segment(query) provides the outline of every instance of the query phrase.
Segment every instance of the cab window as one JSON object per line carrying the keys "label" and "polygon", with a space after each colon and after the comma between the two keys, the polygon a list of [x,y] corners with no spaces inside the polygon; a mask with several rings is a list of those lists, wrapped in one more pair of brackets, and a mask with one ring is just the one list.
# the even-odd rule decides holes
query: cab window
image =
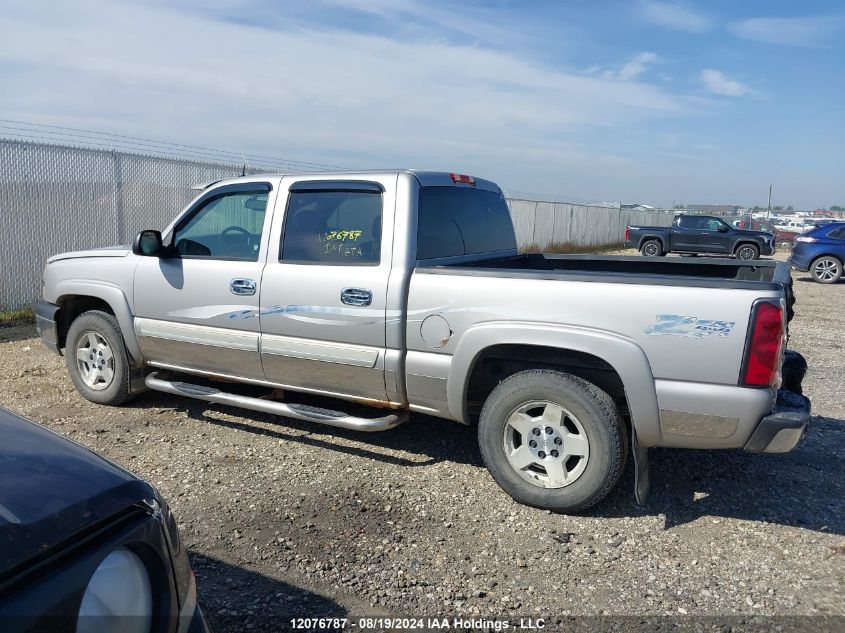
{"label": "cab window", "polygon": [[292,190],[289,198],[280,253],[280,261],[291,263],[334,265],[377,265],[380,261],[382,220],[382,196],[380,191],[368,190]]}
{"label": "cab window", "polygon": [[261,191],[242,191],[226,193],[209,198],[199,206],[176,227],[173,234],[173,244],[181,257],[250,261],[257,261],[264,222],[268,195],[265,189]]}
{"label": "cab window", "polygon": [[513,224],[507,204],[502,192],[451,186],[428,186],[420,188],[418,218],[417,259],[421,260],[513,250],[517,248]]}
{"label": "cab window", "polygon": [[695,216],[685,215],[678,218],[678,226],[682,228],[688,229],[692,229],[696,230],[705,228],[705,218]]}

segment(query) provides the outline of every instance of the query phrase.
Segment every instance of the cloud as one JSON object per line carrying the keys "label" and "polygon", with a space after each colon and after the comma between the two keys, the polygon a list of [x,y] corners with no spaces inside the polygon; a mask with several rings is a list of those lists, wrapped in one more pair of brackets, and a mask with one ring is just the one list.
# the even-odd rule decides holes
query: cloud
{"label": "cloud", "polygon": [[653,0],[641,0],[639,6],[641,15],[647,22],[670,29],[693,33],[704,33],[713,27],[713,19],[708,15],[698,11],[683,3],[677,2],[668,2]]}
{"label": "cloud", "polygon": [[740,96],[755,93],[752,89],[741,82],[728,78],[722,71],[714,69],[706,69],[701,72],[700,79],[708,90],[714,94],[728,96]]}
{"label": "cloud", "polygon": [[420,42],[292,24],[274,29],[260,28],[137,3],[68,2],[46,13],[35,5],[21,2],[0,21],[0,64],[16,71],[5,76],[0,109],[27,118],[121,132],[142,130],[146,136],[203,142],[238,150],[321,153],[346,150],[375,163],[403,162],[420,155],[450,163],[461,157],[486,156],[502,147],[558,146],[562,156],[573,149],[563,138],[585,126],[607,127],[684,112],[685,100],[659,87],[633,81],[621,92],[616,82],[538,64],[513,54],[486,48],[433,41]]}
{"label": "cloud", "polygon": [[734,22],[728,25],[728,30],[737,37],[763,43],[807,47],[819,47],[824,45],[845,26],[845,16],[829,16],[825,17],[760,18],[754,18]]}
{"label": "cloud", "polygon": [[[338,9],[358,12],[385,21],[398,33],[423,31],[427,26],[436,27],[440,34],[459,34],[474,41],[503,41],[513,34],[509,29],[495,25],[490,20],[490,13],[468,4],[461,5],[459,9],[444,8],[431,1],[423,0],[305,0],[304,5],[312,11],[326,9],[336,13]],[[287,0],[295,3],[303,0]]]}
{"label": "cloud", "polygon": [[650,52],[641,52],[634,56],[632,59],[617,70],[607,70],[602,73],[602,77],[608,79],[613,79],[621,81],[633,81],[648,70],[649,66],[662,60],[656,53]]}
{"label": "cloud", "polygon": [[[287,3],[264,3],[274,11],[269,26],[233,0],[217,0],[217,9],[210,13],[198,1],[191,9],[177,9],[169,3],[67,0],[48,7],[30,0],[6,1],[0,27],[0,117],[125,134],[179,143],[358,168],[413,167],[474,173],[523,191],[555,192],[584,198],[653,200],[696,182],[700,159],[672,155],[641,140],[625,141],[628,130],[643,129],[647,139],[712,107],[720,101],[707,94],[680,94],[681,80],[668,84],[655,76],[661,60],[652,52],[635,52],[605,76],[601,69],[587,75],[561,54],[552,66],[509,41],[506,48],[447,35],[431,24],[409,36],[383,25],[369,32],[354,31],[355,21],[331,11],[308,13]],[[686,147],[695,136],[678,124],[677,147]]]}

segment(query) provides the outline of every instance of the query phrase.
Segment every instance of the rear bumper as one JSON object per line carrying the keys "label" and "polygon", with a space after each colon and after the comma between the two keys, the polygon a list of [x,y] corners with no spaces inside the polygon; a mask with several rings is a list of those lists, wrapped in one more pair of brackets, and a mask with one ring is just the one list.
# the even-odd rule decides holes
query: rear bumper
{"label": "rear bumper", "polygon": [[791,451],[798,444],[805,434],[810,417],[810,402],[806,397],[790,392],[785,393],[802,398],[806,401],[806,407],[801,410],[797,410],[793,407],[777,405],[774,413],[763,418],[743,449],[752,452],[783,453]]}
{"label": "rear bumper", "polygon": [[810,419],[811,405],[810,399],[803,395],[801,383],[807,368],[806,362],[800,354],[791,350],[787,352],[782,370],[783,380],[783,387],[778,391],[776,405],[773,413],[763,417],[743,449],[753,452],[782,453],[792,451],[803,437]]}
{"label": "rear bumper", "polygon": [[803,272],[807,272],[809,269],[809,260],[800,259],[795,257],[793,251],[793,255],[789,258],[787,262],[791,269],[797,270]]}
{"label": "rear bumper", "polygon": [[56,316],[60,307],[46,301],[40,300],[35,304],[36,324],[37,331],[46,347],[55,353],[61,355],[59,344],[58,330]]}
{"label": "rear bumper", "polygon": [[805,242],[796,242],[792,250],[788,259],[788,265],[793,269],[803,272],[807,272],[813,259],[817,254],[813,249],[813,245]]}

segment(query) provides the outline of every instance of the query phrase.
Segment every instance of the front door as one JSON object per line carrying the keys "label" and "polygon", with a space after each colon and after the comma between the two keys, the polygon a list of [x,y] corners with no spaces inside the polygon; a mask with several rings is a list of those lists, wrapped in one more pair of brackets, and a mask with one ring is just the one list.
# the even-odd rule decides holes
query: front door
{"label": "front door", "polygon": [[732,231],[731,227],[721,220],[717,218],[702,218],[703,222],[702,244],[706,252],[713,253],[729,253],[732,239],[731,235]]}
{"label": "front door", "polygon": [[208,192],[196,201],[174,227],[168,242],[173,248],[172,257],[142,257],[136,270],[134,283],[135,327],[145,360],[154,365],[204,373],[231,375],[260,380],[264,378],[259,352],[260,318],[258,313],[261,277],[265,262],[269,228],[268,199],[274,195],[268,182],[257,182],[222,186]]}
{"label": "front door", "polygon": [[386,399],[384,374],[387,282],[390,270],[391,239],[382,240],[382,233],[392,236],[393,208],[384,209],[385,201],[394,201],[396,182],[394,178],[366,180],[283,179],[280,191],[289,190],[284,218],[277,211],[271,236],[271,246],[261,288],[261,356],[267,380],[294,389],[311,390],[347,397],[382,401]]}

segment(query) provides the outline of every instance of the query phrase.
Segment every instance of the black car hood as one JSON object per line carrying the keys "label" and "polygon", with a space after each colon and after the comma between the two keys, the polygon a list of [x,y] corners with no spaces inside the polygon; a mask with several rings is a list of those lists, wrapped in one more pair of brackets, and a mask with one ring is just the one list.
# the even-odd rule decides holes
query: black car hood
{"label": "black car hood", "polygon": [[0,408],[0,577],[35,557],[47,552],[56,545],[145,500],[158,498],[154,488],[125,470],[83,447],[25,419]]}

